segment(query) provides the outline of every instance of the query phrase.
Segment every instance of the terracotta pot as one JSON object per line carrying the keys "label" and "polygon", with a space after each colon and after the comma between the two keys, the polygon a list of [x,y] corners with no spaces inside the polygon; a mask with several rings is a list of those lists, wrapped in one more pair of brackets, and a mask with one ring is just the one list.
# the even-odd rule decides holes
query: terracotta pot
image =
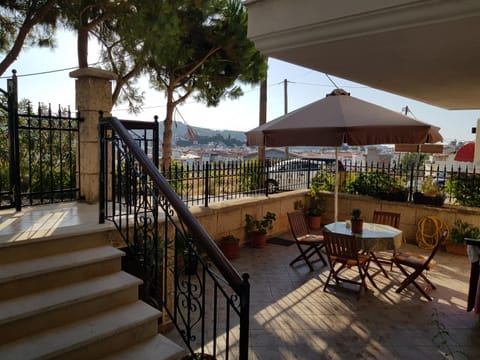
{"label": "terracotta pot", "polygon": [[351,219],[351,229],[352,233],[356,233],[359,234],[363,232],[363,220],[361,219],[356,219],[358,220]]}
{"label": "terracotta pot", "polygon": [[220,247],[225,256],[229,259],[233,259],[237,257],[239,253],[240,248],[238,242],[220,242]]}
{"label": "terracotta pot", "polygon": [[266,244],[266,240],[267,236],[266,234],[252,233],[251,236],[251,244],[253,248],[264,248]]}
{"label": "terracotta pot", "polygon": [[308,225],[310,229],[321,229],[321,221],[322,217],[320,216],[314,216],[310,215],[309,217],[308,215]]}
{"label": "terracotta pot", "polygon": [[447,252],[453,254],[457,255],[461,255],[465,256],[467,255],[466,246],[465,244],[459,244],[449,243],[445,243],[445,247]]}

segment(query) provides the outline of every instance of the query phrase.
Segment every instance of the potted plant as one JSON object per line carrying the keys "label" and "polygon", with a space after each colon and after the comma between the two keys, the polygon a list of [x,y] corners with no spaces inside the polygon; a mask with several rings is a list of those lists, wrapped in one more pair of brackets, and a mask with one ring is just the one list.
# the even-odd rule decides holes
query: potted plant
{"label": "potted plant", "polygon": [[307,214],[308,224],[310,229],[319,229],[321,228],[321,224],[322,214],[323,214],[325,210],[324,206],[319,204],[317,204],[310,206],[307,210]]}
{"label": "potted plant", "polygon": [[480,236],[480,228],[469,223],[461,220],[457,219],[452,226],[450,242],[446,242],[445,245],[447,252],[459,255],[466,255],[466,243],[465,238],[469,238],[478,239]]}
{"label": "potted plant", "polygon": [[237,257],[239,253],[240,248],[239,245],[240,239],[231,234],[222,237],[220,241],[220,247],[225,256],[229,259],[233,259]]}
{"label": "potted plant", "polygon": [[247,233],[250,235],[252,247],[257,248],[261,248],[265,247],[266,242],[267,232],[273,228],[273,223],[276,219],[275,213],[268,211],[261,220],[255,219],[252,215],[248,214],[245,215],[246,224],[245,228]]}
{"label": "potted plant", "polygon": [[435,206],[442,206],[445,198],[443,193],[439,185],[434,180],[433,176],[428,176],[423,182],[420,189],[420,192],[414,192],[413,195],[414,202],[417,203]]}
{"label": "potted plant", "polygon": [[312,183],[312,184],[309,190],[308,199],[308,207],[306,212],[307,216],[308,222],[310,229],[321,229],[321,223],[322,215],[325,211],[326,206],[325,205],[325,199],[321,195],[321,187],[316,183]]}
{"label": "potted plant", "polygon": [[352,233],[356,233],[359,234],[363,232],[363,219],[361,219],[361,210],[357,208],[352,210],[351,215],[351,229]]}

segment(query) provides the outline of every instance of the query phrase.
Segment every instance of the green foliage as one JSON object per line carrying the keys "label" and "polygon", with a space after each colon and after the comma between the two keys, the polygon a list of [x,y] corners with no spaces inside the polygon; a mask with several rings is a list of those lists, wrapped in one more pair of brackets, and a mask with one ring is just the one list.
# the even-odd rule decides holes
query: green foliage
{"label": "green foliage", "polygon": [[422,153],[404,153],[401,159],[401,164],[403,168],[406,168],[411,169],[412,167],[416,169],[418,167],[419,170],[423,170],[425,167],[425,161],[427,157],[426,154]]}
{"label": "green foliage", "polygon": [[421,192],[429,196],[434,196],[441,195],[442,191],[439,186],[434,180],[433,176],[427,176],[429,177],[425,178],[421,185],[421,189],[420,187]]}
{"label": "green foliage", "polygon": [[241,192],[248,192],[256,190],[263,188],[265,171],[265,167],[261,166],[257,160],[252,160],[254,161],[243,162],[240,169],[240,180],[239,187]]}
{"label": "green foliage", "polygon": [[164,171],[164,175],[168,180],[170,185],[178,195],[182,195],[185,185],[185,181],[188,175],[185,170],[184,166],[181,163],[173,162],[172,163],[168,172]]}
{"label": "green foliage", "polygon": [[346,187],[346,191],[353,194],[375,196],[381,193],[388,192],[405,190],[402,179],[384,172],[375,170],[372,170],[365,173],[362,173],[352,177],[347,181]]}
{"label": "green foliage", "polygon": [[333,192],[335,189],[335,173],[330,172],[326,169],[322,169],[316,173],[311,182],[310,188],[315,192],[324,191],[328,191]]}
{"label": "green foliage", "polygon": [[0,76],[17,59],[22,47],[35,46],[54,46],[53,37],[56,26],[56,22],[58,14],[57,0],[40,0],[38,1],[3,1],[0,6],[0,54],[5,54],[0,63]]}
{"label": "green foliage", "polygon": [[320,196],[321,195],[317,192],[310,189],[309,196],[308,194],[307,201],[307,214],[311,216],[320,216],[325,212],[326,208],[326,202],[324,197]]}
{"label": "green foliage", "polygon": [[360,220],[361,218],[361,210],[357,208],[356,209],[352,209],[351,214],[351,220]]}
{"label": "green foliage", "polygon": [[[144,69],[149,73],[152,85],[157,89],[165,92],[167,100],[162,154],[164,166],[170,162],[172,141],[171,130],[174,108],[191,96],[197,101],[203,102],[208,106],[216,106],[224,98],[237,98],[243,94],[238,82],[247,83],[257,83],[266,77],[267,61],[256,49],[253,43],[247,37],[247,12],[239,0],[212,0],[196,1],[192,0],[160,2],[149,1],[138,8],[138,16],[124,30],[123,44],[126,52],[135,58],[143,59],[145,64]],[[130,35],[126,34],[131,27],[135,30]],[[141,53],[137,52],[141,43]]]}
{"label": "green foliage", "polygon": [[[78,144],[77,137],[70,132],[72,126],[76,128],[78,124],[76,118],[71,121],[59,120],[59,116],[67,116],[63,109],[59,114],[50,114],[49,109],[41,106],[35,115],[27,106],[28,102],[24,100],[18,104],[21,112],[18,118],[19,127],[30,127],[30,130],[19,129],[20,189],[22,193],[39,193],[52,192],[65,189],[75,188],[77,183],[77,148]],[[9,177],[10,153],[7,129],[7,114],[3,109],[0,113],[0,138],[5,141],[0,141],[0,184],[9,184]],[[73,198],[74,193],[65,197]],[[61,191],[58,196],[63,196]]]}
{"label": "green foliage", "polygon": [[265,234],[273,228],[273,223],[276,219],[276,214],[272,212],[268,211],[263,217],[263,218],[259,220],[253,217],[252,215],[248,214],[245,215],[246,226],[245,227],[247,233],[255,232],[259,234]]}
{"label": "green foliage", "polygon": [[465,238],[471,238],[476,239],[480,238],[480,229],[472,224],[465,222],[459,219],[456,219],[452,227],[451,234],[451,239],[453,243],[458,244],[465,244]]}
{"label": "green foliage", "polygon": [[453,196],[460,205],[467,206],[476,207],[480,207],[480,182],[477,174],[467,174],[451,173],[450,178],[446,182],[446,191]]}

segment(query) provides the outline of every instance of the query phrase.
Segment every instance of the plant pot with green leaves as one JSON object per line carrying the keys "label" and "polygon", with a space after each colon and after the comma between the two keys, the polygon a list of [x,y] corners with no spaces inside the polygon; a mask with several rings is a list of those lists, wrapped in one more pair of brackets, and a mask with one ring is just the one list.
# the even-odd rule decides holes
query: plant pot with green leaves
{"label": "plant pot with green leaves", "polygon": [[445,196],[442,190],[438,184],[432,176],[427,176],[424,180],[420,188],[420,191],[414,192],[413,195],[414,203],[429,205],[434,206],[442,206],[445,200]]}
{"label": "plant pot with green leaves", "polygon": [[314,187],[311,187],[307,199],[307,203],[308,205],[306,211],[308,223],[310,229],[320,229],[321,227],[322,216],[326,209],[325,200],[320,194],[320,191]]}
{"label": "plant pot with green leaves", "polygon": [[273,227],[273,223],[276,219],[276,214],[272,212],[268,211],[263,217],[262,219],[257,219],[253,216],[249,214],[245,214],[245,220],[246,222],[245,229],[250,238],[251,243],[252,247],[257,248],[261,248],[265,247],[266,242],[267,234]]}
{"label": "plant pot with green leaves", "polygon": [[352,233],[362,234],[363,230],[363,220],[361,217],[361,210],[357,208],[358,209],[353,209],[351,213],[351,229]]}
{"label": "plant pot with green leaves", "polygon": [[462,255],[466,255],[466,243],[465,238],[469,238],[478,239],[480,236],[480,228],[462,220],[458,219],[453,223],[450,240],[445,243],[446,251],[453,254]]}
{"label": "plant pot with green leaves", "polygon": [[225,256],[229,259],[233,259],[237,257],[239,253],[240,249],[239,243],[240,239],[231,234],[222,237],[220,241],[220,247]]}

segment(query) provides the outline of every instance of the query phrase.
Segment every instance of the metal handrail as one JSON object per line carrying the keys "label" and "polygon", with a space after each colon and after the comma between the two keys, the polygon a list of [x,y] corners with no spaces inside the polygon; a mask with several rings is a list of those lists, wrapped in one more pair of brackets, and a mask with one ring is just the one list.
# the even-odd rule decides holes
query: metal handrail
{"label": "metal handrail", "polygon": [[168,200],[177,214],[179,218],[184,223],[195,238],[199,240],[200,244],[214,264],[237,294],[241,294],[243,287],[243,281],[240,275],[224,255],[220,249],[204,229],[196,218],[171,187],[166,179],[160,173],[151,160],[135,143],[125,127],[121,123],[117,118],[113,117],[103,119],[108,121],[140,163],[143,169],[152,179],[154,183]]}
{"label": "metal handrail", "polygon": [[[142,298],[153,305],[162,307],[176,326],[189,350],[193,355],[196,338],[201,340],[201,352],[204,352],[205,326],[205,307],[206,289],[211,287],[215,294],[221,294],[227,305],[225,350],[227,359],[232,348],[229,339],[231,309],[239,318],[239,326],[238,359],[248,359],[249,315],[249,299],[250,287],[247,274],[240,275],[172,188],[167,180],[159,171],[150,157],[154,156],[155,150],[147,147],[144,142],[134,138],[120,119],[100,117],[100,223],[107,218],[113,221],[127,246],[126,251],[139,267],[131,270],[141,272],[141,276],[144,280]],[[186,243],[185,260],[192,256],[198,260],[201,267],[201,274],[187,272],[186,263],[183,275],[179,273],[179,257],[177,239]],[[167,229],[171,224],[175,230],[173,264],[170,249],[171,234]],[[163,240],[162,266],[159,262],[160,256],[154,255],[152,262],[148,259],[160,249],[158,243]],[[173,270],[173,289],[169,290],[167,271]],[[215,296],[212,310],[215,318],[220,310]],[[158,220],[160,208],[165,216],[165,224],[161,225]],[[208,262],[201,258],[198,251],[200,248],[207,254]],[[163,270],[163,282],[159,286],[157,274]],[[110,210],[107,204],[106,198],[111,198],[111,214],[107,214]],[[159,228],[164,228],[165,233],[163,238],[159,237]],[[193,333],[194,328],[201,331],[200,338]],[[214,323],[213,340],[216,339],[217,328]],[[172,304],[166,294],[173,294]],[[217,350],[215,340],[213,349],[214,355]],[[107,161],[107,155],[111,152],[112,158]],[[111,175],[106,165],[111,166]],[[106,196],[107,189],[112,194]],[[198,291],[205,293],[199,297]],[[111,187],[107,182],[112,179]],[[162,296],[158,296],[158,291],[162,292]]]}

